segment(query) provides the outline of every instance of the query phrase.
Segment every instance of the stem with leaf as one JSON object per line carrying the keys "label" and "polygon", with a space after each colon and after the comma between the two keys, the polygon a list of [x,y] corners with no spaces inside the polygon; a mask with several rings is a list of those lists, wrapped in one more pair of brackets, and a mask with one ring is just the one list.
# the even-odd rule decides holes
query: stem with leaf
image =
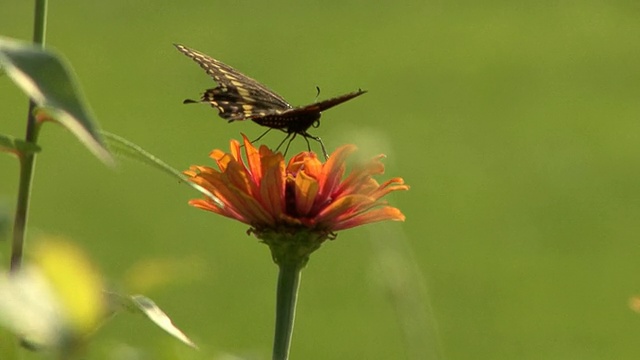
{"label": "stem with leaf", "polygon": [[[18,271],[21,267],[24,247],[29,204],[34,170],[36,153],[27,151],[20,154],[20,174],[18,194],[14,224],[12,248],[11,253],[11,263],[10,268],[12,272]],[[47,4],[47,0],[36,0],[34,18],[34,32],[33,39],[34,43],[44,47],[46,32]],[[34,114],[35,104],[31,99],[28,107],[27,126],[25,139],[27,143],[37,144],[40,124],[36,121]]]}

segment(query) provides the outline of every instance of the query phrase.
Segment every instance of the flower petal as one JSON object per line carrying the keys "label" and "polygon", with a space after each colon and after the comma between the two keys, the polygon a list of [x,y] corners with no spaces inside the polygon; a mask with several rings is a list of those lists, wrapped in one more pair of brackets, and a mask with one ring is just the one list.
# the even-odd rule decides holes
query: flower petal
{"label": "flower petal", "polygon": [[357,208],[365,207],[374,203],[374,200],[365,195],[355,194],[342,197],[332,202],[321,211],[317,216],[317,222],[329,224],[337,218],[346,214],[351,214]]}
{"label": "flower petal", "polygon": [[253,183],[259,184],[262,177],[261,155],[244,134],[243,136],[246,158],[249,172],[253,179]]}
{"label": "flower petal", "polygon": [[408,190],[409,186],[404,184],[404,180],[398,177],[397,178],[393,178],[380,185],[378,189],[370,195],[375,199],[379,199],[388,194],[394,191],[399,191]]}
{"label": "flower petal", "polygon": [[380,208],[374,209],[364,212],[357,216],[352,217],[346,220],[337,222],[333,229],[335,231],[343,230],[362,225],[386,220],[399,221],[405,221],[405,216],[400,211],[399,209],[389,206],[385,206]]}
{"label": "flower petal", "polygon": [[356,145],[345,145],[338,148],[330,157],[324,165],[321,173],[319,177],[319,200],[321,201],[327,198],[332,194],[334,190],[339,184],[345,170],[345,161],[348,156],[356,150]]}
{"label": "flower petal", "polygon": [[281,153],[274,154],[272,152],[270,155],[262,159],[262,167],[261,171],[264,174],[261,180],[259,189],[261,201],[266,211],[273,215],[274,219],[279,219],[284,212],[284,204],[285,180],[286,174],[284,166],[284,160]]}
{"label": "flower petal", "polygon": [[371,182],[375,183],[377,188],[377,182],[371,178],[372,175],[383,174],[384,172],[384,164],[379,160],[384,156],[380,155],[375,157],[366,163],[360,164],[354,168],[336,191],[334,196],[341,195],[345,195],[353,193],[361,192],[361,188],[365,185],[367,185]]}
{"label": "flower petal", "polygon": [[295,179],[295,201],[298,216],[304,217],[308,216],[314,204],[319,188],[318,181],[314,178],[307,175],[305,171],[298,174]]}
{"label": "flower petal", "polygon": [[224,174],[231,184],[242,192],[246,194],[253,194],[254,188],[257,188],[253,182],[249,174],[244,165],[236,161],[233,161],[229,163],[227,171]]}
{"label": "flower petal", "polygon": [[230,143],[230,147],[231,153],[230,153],[236,161],[241,161],[240,143],[236,140],[232,140]]}
{"label": "flower petal", "polygon": [[193,199],[188,202],[188,204],[197,208],[213,212],[223,216],[231,218],[249,225],[252,225],[250,221],[240,214],[236,213],[233,209],[227,207],[224,210],[204,199]]}
{"label": "flower petal", "polygon": [[316,155],[312,153],[312,155],[304,159],[303,171],[309,176],[318,179],[322,176],[323,165]]}

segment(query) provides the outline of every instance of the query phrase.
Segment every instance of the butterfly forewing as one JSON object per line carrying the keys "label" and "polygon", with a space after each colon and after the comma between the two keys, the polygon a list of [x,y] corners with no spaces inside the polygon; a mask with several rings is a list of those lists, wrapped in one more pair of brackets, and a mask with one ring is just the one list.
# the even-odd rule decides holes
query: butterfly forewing
{"label": "butterfly forewing", "polygon": [[257,116],[279,113],[292,107],[279,95],[255,80],[241,73],[229,66],[207,55],[181,45],[176,44],[177,49],[194,60],[218,83],[218,87],[206,90],[202,97],[200,102],[207,102],[219,110],[220,116],[228,120],[242,120]]}
{"label": "butterfly forewing", "polygon": [[284,114],[288,112],[303,111],[308,111],[321,112],[354,98],[363,94],[367,91],[359,90],[354,92],[336,97],[302,107],[294,108],[290,110],[285,111]]}

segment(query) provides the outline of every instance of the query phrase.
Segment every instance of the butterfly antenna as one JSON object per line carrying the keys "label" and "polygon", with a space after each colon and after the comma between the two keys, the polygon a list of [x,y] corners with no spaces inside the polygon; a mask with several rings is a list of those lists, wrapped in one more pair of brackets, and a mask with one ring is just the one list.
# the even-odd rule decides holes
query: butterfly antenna
{"label": "butterfly antenna", "polygon": [[183,104],[199,103],[198,102],[200,101],[196,101],[191,99],[185,99],[183,102]]}
{"label": "butterfly antenna", "polygon": [[320,88],[321,87],[317,86],[316,87],[317,92],[315,102],[317,102],[320,94]]}

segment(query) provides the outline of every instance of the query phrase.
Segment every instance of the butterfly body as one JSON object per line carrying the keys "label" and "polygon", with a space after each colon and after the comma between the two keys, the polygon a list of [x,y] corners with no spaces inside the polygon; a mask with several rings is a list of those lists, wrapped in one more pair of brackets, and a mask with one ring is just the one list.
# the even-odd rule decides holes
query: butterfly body
{"label": "butterfly body", "polygon": [[295,114],[288,114],[286,111],[280,114],[276,114],[260,116],[250,119],[259,125],[284,131],[288,133],[299,133],[304,132],[311,127],[314,123],[318,122],[321,116],[320,112],[299,112]]}
{"label": "butterfly body", "polygon": [[321,112],[365,93],[366,91],[360,90],[347,94],[301,107],[293,107],[279,95],[262,84],[227,65],[207,55],[179,44],[174,44],[176,48],[199,64],[216,82],[218,86],[205,91],[199,101],[187,99],[183,103],[208,103],[219,111],[219,116],[231,122],[249,119],[262,126],[283,131],[287,133],[285,140],[291,136],[291,141],[297,134],[320,142],[325,156],[328,156],[320,138],[311,135],[306,131],[311,127],[318,127]]}

